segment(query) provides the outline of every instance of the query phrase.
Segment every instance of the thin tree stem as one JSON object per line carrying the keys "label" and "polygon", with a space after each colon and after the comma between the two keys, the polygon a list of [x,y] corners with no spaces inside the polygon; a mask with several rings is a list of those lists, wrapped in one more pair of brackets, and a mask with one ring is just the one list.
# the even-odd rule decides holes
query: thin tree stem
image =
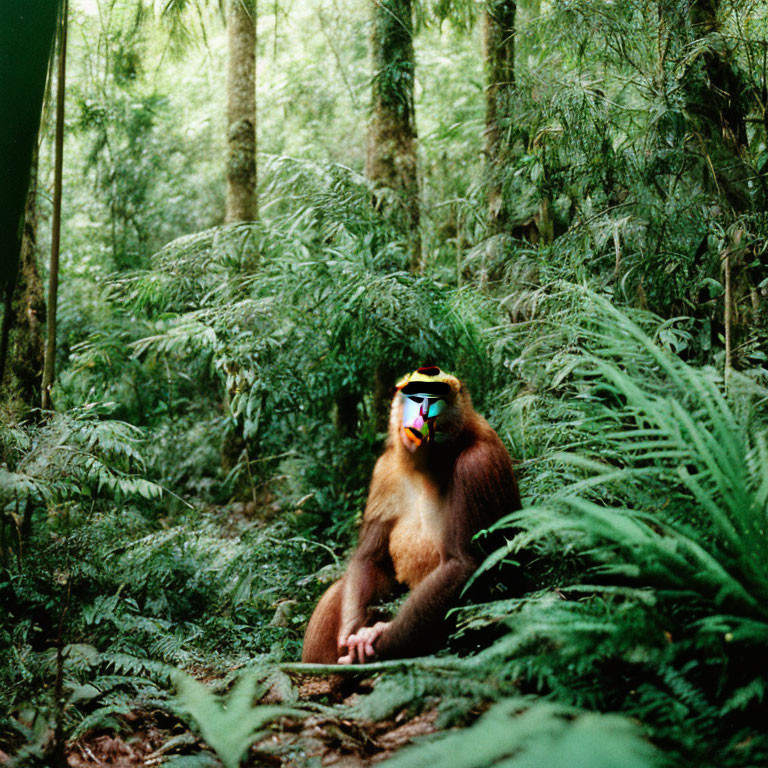
{"label": "thin tree stem", "polygon": [[54,379],[56,339],[56,322],[59,266],[62,193],[62,184],[66,71],[67,31],[68,0],[63,0],[61,11],[57,93],[54,174],[53,211],[51,239],[51,250],[47,312],[47,341],[42,384],[42,410],[51,410],[51,389]]}
{"label": "thin tree stem", "polygon": [[725,337],[725,353],[724,382],[727,390],[732,364],[732,293],[731,280],[730,257],[730,250],[726,249],[724,256],[725,290],[724,295],[724,315]]}

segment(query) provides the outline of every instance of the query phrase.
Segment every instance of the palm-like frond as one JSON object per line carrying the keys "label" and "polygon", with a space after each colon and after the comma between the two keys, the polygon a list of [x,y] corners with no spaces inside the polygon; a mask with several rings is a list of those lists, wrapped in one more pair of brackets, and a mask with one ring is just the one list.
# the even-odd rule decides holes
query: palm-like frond
{"label": "palm-like frond", "polygon": [[223,699],[212,692],[203,684],[178,670],[174,675],[174,681],[178,690],[177,699],[181,708],[188,713],[199,728],[204,739],[211,746],[227,768],[237,768],[249,746],[262,734],[266,725],[282,716],[303,716],[307,714],[291,708],[274,706],[254,706],[253,701],[259,679],[251,672],[243,673],[229,694]]}
{"label": "palm-like frond", "polygon": [[[723,609],[731,600],[753,617],[768,620],[768,568],[763,554],[768,546],[768,469],[765,463],[766,425],[755,405],[766,394],[752,385],[727,397],[716,371],[692,367],[665,350],[633,321],[602,298],[589,294],[590,301],[600,309],[599,319],[582,330],[590,352],[577,356],[571,370],[575,379],[589,380],[591,391],[612,403],[593,424],[594,438],[588,457],[562,457],[570,463],[589,470],[591,477],[562,491],[554,507],[515,515],[513,523],[523,525],[530,540],[565,525],[585,551],[609,542],[624,557],[608,556],[601,570],[626,573],[640,571],[653,583],[679,589],[696,587]],[[646,508],[616,509],[573,495],[582,493],[599,500],[600,494],[623,485],[628,489],[652,488],[669,496],[669,503],[659,508],[659,496]],[[651,377],[643,382],[632,368],[633,355],[639,355]]]}

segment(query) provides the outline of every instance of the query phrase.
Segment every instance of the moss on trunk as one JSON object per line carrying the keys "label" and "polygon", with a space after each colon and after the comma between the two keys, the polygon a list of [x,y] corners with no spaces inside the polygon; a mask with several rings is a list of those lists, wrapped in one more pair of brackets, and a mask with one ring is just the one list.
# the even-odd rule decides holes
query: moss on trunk
{"label": "moss on trunk", "polygon": [[36,208],[37,186],[37,153],[35,149],[30,177],[30,185],[25,205],[19,272],[11,304],[11,326],[9,346],[10,352],[6,383],[3,388],[6,404],[18,418],[26,418],[40,403],[42,373],[44,354],[43,322],[46,312],[43,285],[38,268],[36,252],[37,215]]}

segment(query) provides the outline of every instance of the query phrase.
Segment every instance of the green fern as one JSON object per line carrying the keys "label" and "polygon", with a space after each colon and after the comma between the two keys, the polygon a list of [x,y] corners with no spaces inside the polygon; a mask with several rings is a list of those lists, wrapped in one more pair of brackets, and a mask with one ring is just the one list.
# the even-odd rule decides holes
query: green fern
{"label": "green fern", "polygon": [[[763,680],[755,678],[754,667],[768,638],[768,573],[765,562],[767,504],[765,463],[766,423],[761,403],[765,392],[734,374],[728,392],[714,370],[687,365],[663,346],[664,324],[644,312],[630,315],[584,289],[565,287],[563,307],[578,321],[543,332],[534,346],[534,356],[546,351],[548,373],[557,381],[552,391],[539,400],[554,400],[570,420],[570,451],[545,450],[535,482],[545,489],[536,505],[511,515],[497,527],[509,531],[510,543],[485,562],[488,569],[519,550],[534,550],[542,559],[557,559],[556,582],[536,594],[463,611],[467,628],[506,618],[510,632],[467,665],[502,667],[504,680],[521,680],[563,702],[592,709],[618,710],[639,718],[654,737],[664,739],[685,760],[700,760],[702,738],[720,741],[724,764],[742,765],[747,753],[759,760],[767,746],[754,727],[764,713]],[[749,748],[736,746],[746,738]]]}
{"label": "green fern", "polygon": [[227,768],[237,768],[249,747],[263,735],[265,727],[270,723],[282,717],[301,717],[307,714],[295,709],[276,706],[255,706],[253,700],[260,680],[254,671],[242,673],[230,693],[224,698],[213,693],[203,684],[181,671],[177,671],[172,675],[177,691],[176,700],[180,708],[187,712],[199,729],[204,740],[216,753]]}
{"label": "green fern", "polygon": [[643,737],[636,725],[619,716],[588,713],[553,703],[524,697],[517,697],[497,703],[470,728],[453,733],[441,734],[425,742],[406,749],[384,763],[391,768],[424,768],[437,765],[450,765],[456,768],[488,768],[493,765],[509,768],[537,768],[544,765],[553,768],[647,768],[660,764],[660,756]]}
{"label": "green fern", "polygon": [[12,499],[17,503],[29,496],[48,502],[89,499],[94,495],[120,499],[138,496],[149,500],[161,496],[164,489],[142,475],[146,469],[141,448],[144,435],[140,429],[121,421],[102,418],[109,405],[91,404],[55,414],[52,420],[38,427],[30,426],[28,440],[17,440],[6,458],[8,469],[0,467],[0,502],[5,503]]}
{"label": "green fern", "polygon": [[[594,421],[591,458],[562,455],[556,457],[592,474],[590,478],[567,487],[555,497],[551,506],[523,511],[501,524],[524,528],[525,533],[515,541],[518,548],[556,534],[600,560],[599,574],[639,578],[676,594],[692,589],[723,611],[748,623],[751,639],[768,638],[768,572],[763,554],[768,547],[768,471],[763,460],[768,432],[748,402],[748,391],[732,405],[722,392],[712,372],[691,367],[663,350],[632,321],[601,298],[590,294],[590,299],[605,315],[595,333],[593,352],[580,356],[570,375],[593,377],[592,391],[608,391],[624,403],[621,415],[605,407],[603,419]],[[617,509],[575,494],[597,495],[623,487],[625,494],[640,500],[651,487],[672,495],[675,502],[665,509]],[[616,361],[626,360],[630,348],[647,357],[664,378],[664,390],[657,389],[653,381],[641,383]],[[711,624],[704,620],[699,629],[707,630]]]}
{"label": "green fern", "polygon": [[119,732],[123,726],[122,717],[130,715],[134,709],[134,705],[123,696],[120,700],[98,708],[84,717],[72,731],[70,738],[74,740],[78,739],[95,728]]}

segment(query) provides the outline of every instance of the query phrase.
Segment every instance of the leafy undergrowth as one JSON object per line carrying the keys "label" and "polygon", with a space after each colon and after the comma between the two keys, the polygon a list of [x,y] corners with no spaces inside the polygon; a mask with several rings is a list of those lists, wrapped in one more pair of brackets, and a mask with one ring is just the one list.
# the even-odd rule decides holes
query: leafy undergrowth
{"label": "leafy undergrowth", "polygon": [[[480,574],[500,582],[516,578],[513,560],[523,559],[530,582],[524,594],[461,607],[453,654],[346,669],[297,666],[303,628],[320,593],[342,569],[353,517],[342,527],[330,511],[342,499],[347,511],[359,502],[325,470],[325,492],[312,484],[326,453],[306,476],[290,456],[278,464],[279,474],[251,482],[251,500],[235,505],[193,497],[185,505],[167,491],[140,447],[139,432],[94,406],[60,414],[46,424],[2,433],[5,456],[0,595],[8,611],[2,617],[0,747],[18,765],[50,765],[65,748],[71,765],[221,765],[364,765],[389,759],[402,768],[449,763],[458,768],[582,765],[599,768],[672,764],[735,768],[766,763],[768,743],[762,727],[768,708],[762,659],[768,633],[768,574],[765,563],[768,484],[765,392],[755,378],[732,374],[727,385],[715,369],[686,364],[667,347],[676,329],[645,312],[629,315],[582,289],[553,286],[532,343],[520,345],[514,336],[526,330],[500,328],[489,342],[496,352],[524,348],[514,362],[530,387],[502,387],[494,398],[498,430],[524,459],[521,475],[528,506],[498,523],[508,543],[489,557]],[[301,492],[317,491],[314,514],[308,517]],[[325,528],[314,527],[320,511],[329,511]]]}
{"label": "leafy undergrowth", "polygon": [[[485,701],[466,708],[458,724],[443,697],[425,695],[424,686],[402,686],[403,678],[381,678],[376,682],[362,672],[358,675],[338,674],[325,677],[294,673],[292,680],[273,672],[267,693],[254,702],[256,677],[244,674],[231,692],[221,697],[191,678],[178,679],[180,692],[172,705],[181,715],[175,718],[164,711],[131,712],[121,718],[118,730],[106,733],[95,730],[67,746],[67,764],[79,768],[108,764],[124,768],[159,765],[180,766],[298,766],[335,765],[362,767],[385,762],[394,768],[416,768],[429,765],[454,765],[475,768],[496,764],[519,768],[538,766],[644,768],[660,764],[660,755],[643,736],[637,724],[619,716],[587,712],[535,697],[514,695],[492,704]],[[411,667],[411,684],[441,669],[445,673],[460,662],[426,660]],[[417,696],[404,706],[404,691]]]}
{"label": "leafy undergrowth", "polygon": [[[182,766],[310,766],[323,765],[366,766],[384,762],[395,768],[417,768],[430,765],[453,765],[473,768],[499,764],[512,767],[541,766],[644,768],[661,764],[660,755],[644,737],[638,724],[619,716],[587,712],[537,697],[512,695],[493,703],[466,694],[460,719],[450,705],[447,682],[468,681],[460,672],[461,663],[457,658],[417,660],[392,676],[374,678],[361,672],[317,677],[292,671],[292,677],[273,671],[260,686],[257,675],[244,673],[231,691],[220,697],[203,684],[176,673],[179,694],[169,705],[179,714],[176,718],[161,710],[128,713],[120,719],[119,730],[106,733],[95,730],[67,746],[67,764],[81,768],[106,764],[127,768],[157,765]],[[443,678],[429,696],[424,680]],[[483,687],[475,678],[475,695]],[[484,683],[489,693],[493,684],[488,678]]]}

